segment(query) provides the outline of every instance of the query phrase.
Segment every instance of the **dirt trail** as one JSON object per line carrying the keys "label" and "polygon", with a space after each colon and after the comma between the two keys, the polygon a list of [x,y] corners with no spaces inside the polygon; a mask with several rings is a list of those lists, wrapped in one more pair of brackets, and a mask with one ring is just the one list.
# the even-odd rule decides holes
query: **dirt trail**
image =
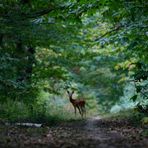
{"label": "dirt trail", "polygon": [[58,129],[59,134],[58,136],[53,134],[53,136],[57,143],[59,147],[68,148],[78,148],[76,147],[83,148],[135,148],[146,148],[148,147],[148,143],[146,138],[142,138],[141,135],[142,129],[133,127],[128,121],[116,121],[104,120],[99,117],[93,117],[91,118],[86,120],[73,123],[69,123],[64,125],[61,125],[59,131]]}
{"label": "dirt trail", "polygon": [[28,147],[26,148],[34,147],[41,148],[39,147],[62,148],[117,148],[146,148],[148,147],[148,143],[147,138],[142,136],[143,129],[142,128],[134,127],[129,121],[121,120],[122,121],[114,120],[108,120],[102,119],[99,117],[93,117],[91,118],[86,120],[80,121],[75,121],[66,123],[62,123],[57,126],[50,127],[46,126],[41,128],[30,128],[14,126],[0,126],[0,146],[1,148],[6,147]]}

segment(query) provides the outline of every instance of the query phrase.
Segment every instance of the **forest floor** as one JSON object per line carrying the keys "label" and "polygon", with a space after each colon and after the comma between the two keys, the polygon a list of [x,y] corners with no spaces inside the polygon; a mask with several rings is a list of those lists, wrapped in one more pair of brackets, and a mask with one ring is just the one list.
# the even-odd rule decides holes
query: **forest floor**
{"label": "forest floor", "polygon": [[0,148],[9,147],[15,148],[20,147],[26,147],[28,148],[33,147],[38,148],[42,147],[55,148],[148,148],[148,138],[144,134],[145,130],[148,130],[146,127],[144,128],[136,126],[131,122],[129,120],[123,119],[116,120],[112,119],[101,119],[98,117],[93,117],[88,119],[77,121],[65,122],[54,126],[32,127],[27,127],[12,125],[8,125],[0,124]]}

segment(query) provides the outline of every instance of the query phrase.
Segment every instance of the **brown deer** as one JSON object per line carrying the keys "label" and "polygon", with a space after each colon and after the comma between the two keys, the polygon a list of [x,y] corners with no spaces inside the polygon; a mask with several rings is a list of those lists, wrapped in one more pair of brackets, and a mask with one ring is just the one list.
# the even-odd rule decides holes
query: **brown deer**
{"label": "brown deer", "polygon": [[74,91],[73,91],[70,93],[67,89],[68,97],[69,95],[69,100],[72,104],[74,108],[75,114],[76,117],[76,110],[77,108],[79,112],[82,118],[83,118],[84,113],[86,117],[85,103],[85,100],[82,99],[80,100],[73,99],[72,96],[74,93]]}

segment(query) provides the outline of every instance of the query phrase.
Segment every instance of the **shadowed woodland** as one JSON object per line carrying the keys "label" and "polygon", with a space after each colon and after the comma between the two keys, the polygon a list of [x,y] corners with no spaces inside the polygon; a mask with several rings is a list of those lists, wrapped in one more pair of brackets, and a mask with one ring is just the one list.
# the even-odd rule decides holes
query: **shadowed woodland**
{"label": "shadowed woodland", "polygon": [[0,147],[41,147],[74,148],[79,147],[98,148],[144,148],[148,147],[148,59],[148,4],[147,0],[66,0],[0,0]]}

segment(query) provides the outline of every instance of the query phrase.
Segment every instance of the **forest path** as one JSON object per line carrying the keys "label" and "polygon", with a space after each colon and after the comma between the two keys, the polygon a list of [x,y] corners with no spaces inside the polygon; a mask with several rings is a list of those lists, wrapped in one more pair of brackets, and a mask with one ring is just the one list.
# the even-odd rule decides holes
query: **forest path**
{"label": "forest path", "polygon": [[101,119],[101,118],[97,116],[98,117],[93,117],[85,120],[77,121],[65,122],[55,126],[50,127],[46,126],[38,128],[28,127],[21,127],[14,125],[9,126],[3,125],[0,126],[0,146],[1,148],[6,147],[10,147],[14,148],[19,147],[28,147],[26,148],[34,147],[38,148],[42,147],[55,148],[147,148],[148,146],[148,140],[146,137],[142,136],[143,130],[142,128],[138,127],[134,127],[132,123],[131,122],[124,119],[125,120],[121,120]]}
{"label": "forest path", "polygon": [[64,124],[60,126],[58,136],[55,134],[54,138],[58,141],[56,141],[57,145],[60,140],[61,143],[57,146],[65,148],[78,148],[76,147],[83,148],[146,148],[148,147],[148,143],[146,138],[142,137],[141,134],[144,130],[142,128],[134,127],[130,121],[124,120],[113,120],[109,119],[107,120],[97,116],[89,118],[83,121],[78,121]]}

